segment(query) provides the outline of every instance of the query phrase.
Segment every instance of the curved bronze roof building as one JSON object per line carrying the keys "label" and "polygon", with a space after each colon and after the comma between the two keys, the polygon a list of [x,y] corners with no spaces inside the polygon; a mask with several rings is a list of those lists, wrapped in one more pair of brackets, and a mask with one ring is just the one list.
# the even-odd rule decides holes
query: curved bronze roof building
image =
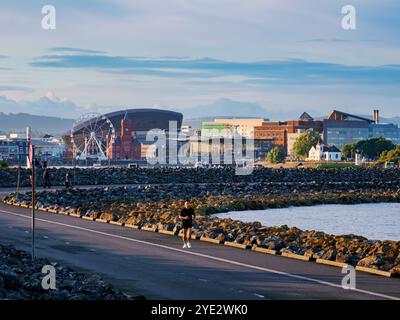
{"label": "curved bronze roof building", "polygon": [[112,122],[112,123],[116,131],[120,131],[120,125],[121,121],[126,115],[128,119],[132,120],[133,126],[134,131],[139,132],[146,132],[152,129],[159,129],[168,131],[169,127],[169,121],[176,121],[178,129],[180,129],[182,124],[183,115],[180,113],[168,110],[152,109],[130,109],[113,112],[104,115]]}
{"label": "curved bronze roof building", "polygon": [[[75,145],[81,145],[84,141],[84,136],[95,126],[105,129],[111,127],[105,123],[109,121],[112,123],[115,135],[119,133],[121,129],[121,120],[126,117],[133,122],[133,131],[136,132],[136,137],[140,140],[145,140],[146,134],[149,131],[153,129],[169,130],[169,121],[176,121],[176,127],[180,130],[182,123],[183,115],[177,112],[166,110],[146,108],[142,108],[140,109],[128,109],[112,112],[96,117],[89,119],[74,126],[74,128],[63,136],[64,142],[72,149],[72,144],[71,135],[74,136]],[[107,134],[112,133],[104,129],[104,131],[101,135],[104,140]]]}
{"label": "curved bronze roof building", "polygon": [[[153,109],[147,108],[149,109],[132,109],[122,110],[104,114],[104,116],[112,122],[115,132],[120,130],[121,121],[125,116],[133,122],[133,130],[137,132],[146,132],[152,129],[159,129],[168,131],[170,121],[177,121],[177,128],[180,129],[182,124],[183,114],[176,112],[167,110]],[[93,123],[102,121],[101,117],[99,118],[94,118],[79,124],[74,129],[74,133],[81,130],[86,127],[90,127]]]}

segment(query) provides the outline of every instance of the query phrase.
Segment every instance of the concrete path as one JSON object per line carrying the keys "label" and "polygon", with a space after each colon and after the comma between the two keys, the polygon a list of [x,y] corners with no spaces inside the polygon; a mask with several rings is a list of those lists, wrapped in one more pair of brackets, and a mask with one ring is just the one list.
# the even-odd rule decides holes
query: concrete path
{"label": "concrete path", "polygon": [[[38,212],[37,217],[37,255],[53,259],[90,273],[94,272],[102,275],[109,281],[126,292],[134,295],[142,294],[151,299],[306,299],[400,299],[400,279],[386,278],[357,272],[357,290],[346,290],[341,287],[342,278],[341,269],[333,267],[275,256],[198,241],[193,241],[193,249],[183,249],[179,238],[156,233],[143,231],[61,215]],[[0,241],[30,251],[30,210],[0,203]]]}

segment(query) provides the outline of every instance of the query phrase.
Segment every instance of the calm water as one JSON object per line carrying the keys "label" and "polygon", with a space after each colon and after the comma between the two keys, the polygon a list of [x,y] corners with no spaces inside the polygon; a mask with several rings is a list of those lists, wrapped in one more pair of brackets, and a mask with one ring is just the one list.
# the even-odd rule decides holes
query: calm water
{"label": "calm water", "polygon": [[281,209],[274,209],[254,211],[231,212],[217,215],[219,217],[227,217],[245,222],[258,221],[267,226],[278,226],[282,225],[295,226],[304,230],[316,230],[338,235],[343,234],[354,234],[363,236],[370,239],[385,240],[393,240],[400,241],[400,203],[379,203],[377,204],[337,205],[323,205],[307,207],[293,207]]}

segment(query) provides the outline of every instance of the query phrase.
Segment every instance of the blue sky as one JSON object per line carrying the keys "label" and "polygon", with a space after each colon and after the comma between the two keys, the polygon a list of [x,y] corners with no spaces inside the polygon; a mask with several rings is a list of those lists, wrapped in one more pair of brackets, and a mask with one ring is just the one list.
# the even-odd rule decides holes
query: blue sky
{"label": "blue sky", "polygon": [[[0,8],[0,112],[28,112],[73,117],[89,111],[102,112],[131,107],[160,107],[185,111],[201,106],[213,106],[220,101],[231,101],[237,108],[237,102],[243,102],[243,108],[265,109],[265,117],[294,116],[305,110],[322,116],[335,108],[369,115],[376,106],[384,116],[400,116],[400,20],[398,16],[400,4],[399,0],[325,0],[215,0],[120,0],[42,1],[2,0]],[[57,11],[57,30],[48,31],[41,29],[41,9],[44,4],[53,4]],[[346,31],[341,28],[341,7],[347,4],[353,4],[357,10],[357,30]]]}

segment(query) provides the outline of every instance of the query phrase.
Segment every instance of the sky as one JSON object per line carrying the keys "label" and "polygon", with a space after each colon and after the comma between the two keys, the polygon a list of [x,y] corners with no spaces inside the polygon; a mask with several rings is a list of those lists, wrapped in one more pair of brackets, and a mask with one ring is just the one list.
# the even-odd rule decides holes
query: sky
{"label": "sky", "polygon": [[[373,108],[379,108],[383,117],[400,116],[400,20],[398,16],[400,4],[399,0],[251,0],[61,0],[0,0],[0,112],[23,112],[73,118],[88,112],[102,112],[131,108],[163,108],[180,111],[185,114],[208,115],[210,110],[223,103],[228,116],[230,103],[233,111],[242,105],[242,114],[258,116],[265,109],[265,117],[294,117],[306,110],[316,116],[326,115],[333,109],[362,114],[372,114]],[[40,12],[47,3],[56,8],[56,30],[44,30],[40,24],[44,15]],[[342,7],[349,4],[356,8],[356,30],[343,30],[342,25]]]}

